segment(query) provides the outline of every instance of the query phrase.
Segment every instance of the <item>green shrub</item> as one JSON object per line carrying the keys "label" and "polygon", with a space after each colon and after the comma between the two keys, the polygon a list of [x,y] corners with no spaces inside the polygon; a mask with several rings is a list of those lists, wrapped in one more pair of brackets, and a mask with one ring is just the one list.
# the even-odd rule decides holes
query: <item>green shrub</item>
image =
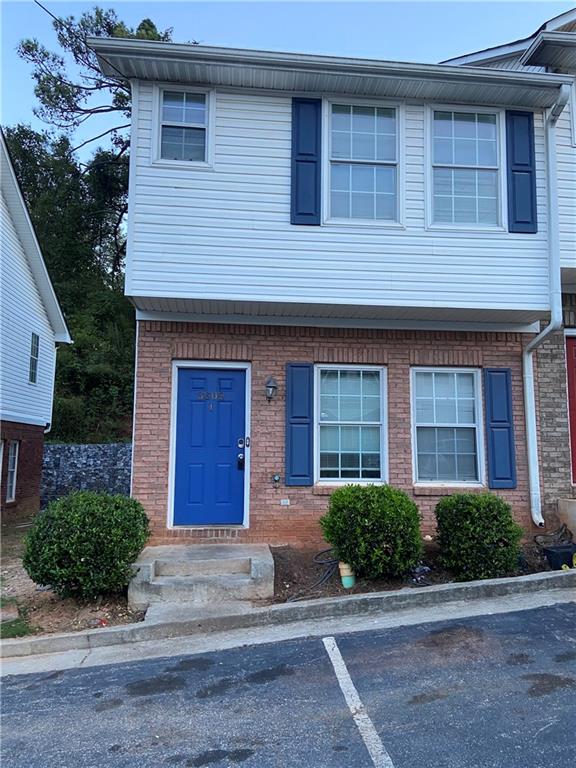
{"label": "green shrub", "polygon": [[421,554],[422,544],[420,534],[418,508],[404,492],[387,485],[349,485],[334,491],[331,495],[327,514],[322,517],[320,522],[325,539],[334,547],[338,559],[349,564],[357,575],[372,578],[383,576],[403,576],[417,564]]}
{"label": "green shrub", "polygon": [[435,510],[442,564],[452,571],[457,580],[461,581],[502,577],[511,574],[517,566],[520,551],[519,544],[523,530],[513,521],[511,507],[502,498],[490,493],[477,494],[463,493],[449,496],[440,501]]}
{"label": "green shrub", "polygon": [[76,492],[51,503],[45,512],[37,517],[26,539],[23,564],[31,579],[38,584],[50,585],[58,595],[90,599],[102,594],[120,592],[126,587],[133,573],[132,566],[145,544],[149,534],[149,522],[141,504],[136,500],[123,496],[89,492]]}

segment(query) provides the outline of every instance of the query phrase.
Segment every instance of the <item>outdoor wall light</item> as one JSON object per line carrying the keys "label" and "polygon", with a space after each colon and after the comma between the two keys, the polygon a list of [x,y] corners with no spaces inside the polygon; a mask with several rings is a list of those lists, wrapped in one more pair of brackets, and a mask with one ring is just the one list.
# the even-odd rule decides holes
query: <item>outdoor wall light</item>
{"label": "outdoor wall light", "polygon": [[269,403],[272,400],[276,397],[278,389],[278,384],[276,380],[273,376],[269,376],[265,382],[266,394],[266,398]]}

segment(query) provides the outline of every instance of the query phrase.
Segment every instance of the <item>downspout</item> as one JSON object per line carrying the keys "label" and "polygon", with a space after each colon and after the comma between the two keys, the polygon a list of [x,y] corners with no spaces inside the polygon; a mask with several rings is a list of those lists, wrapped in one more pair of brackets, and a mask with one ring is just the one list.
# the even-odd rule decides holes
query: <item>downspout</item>
{"label": "downspout", "polygon": [[542,513],[542,508],[535,397],[533,356],[536,349],[553,333],[562,327],[562,307],[558,209],[557,202],[556,126],[557,121],[569,98],[570,90],[569,85],[562,85],[556,102],[547,112],[545,120],[545,136],[547,160],[548,261],[549,267],[549,288],[550,320],[547,326],[527,344],[523,352],[523,368],[526,432],[531,516],[535,525],[543,527],[545,523]]}

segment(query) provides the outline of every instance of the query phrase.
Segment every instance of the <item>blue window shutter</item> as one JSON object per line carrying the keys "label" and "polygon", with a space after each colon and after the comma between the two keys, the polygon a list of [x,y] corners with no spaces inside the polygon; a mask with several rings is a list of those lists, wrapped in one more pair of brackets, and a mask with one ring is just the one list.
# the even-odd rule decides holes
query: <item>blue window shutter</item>
{"label": "blue window shutter", "polygon": [[536,179],[533,113],[521,111],[506,111],[508,205],[508,228],[510,232],[525,233],[537,233]]}
{"label": "blue window shutter", "polygon": [[484,370],[484,382],[486,421],[486,428],[488,463],[488,473],[489,487],[495,489],[512,489],[516,487],[516,471],[512,398],[511,375],[510,369],[488,368]]}
{"label": "blue window shutter", "polygon": [[287,486],[313,486],[313,365],[306,363],[291,363],[286,366],[286,417],[285,482]]}
{"label": "blue window shutter", "polygon": [[298,225],[320,225],[321,221],[321,107],[322,103],[320,99],[292,98],[292,155],[291,178],[291,223]]}

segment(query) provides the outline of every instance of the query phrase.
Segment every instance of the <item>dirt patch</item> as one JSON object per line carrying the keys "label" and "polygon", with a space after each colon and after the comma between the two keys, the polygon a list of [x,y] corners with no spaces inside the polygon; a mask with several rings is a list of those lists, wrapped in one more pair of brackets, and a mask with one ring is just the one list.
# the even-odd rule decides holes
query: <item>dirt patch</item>
{"label": "dirt patch", "polygon": [[39,587],[29,578],[22,565],[23,540],[31,524],[31,519],[20,520],[2,525],[1,549],[1,578],[0,593],[3,598],[17,604],[21,615],[26,621],[32,633],[37,634],[67,632],[135,622],[143,620],[143,613],[129,610],[125,595],[114,596],[87,603],[68,598],[64,599],[57,596],[50,590]]}
{"label": "dirt patch", "polygon": [[[342,585],[337,568],[328,576],[329,565],[316,562],[314,558],[321,552],[318,548],[299,548],[291,546],[275,546],[271,547],[275,568],[275,593],[274,602],[281,603],[295,600],[334,597],[345,595],[397,590],[404,588],[449,583],[454,581],[453,575],[439,564],[439,547],[433,542],[426,542],[421,565],[431,570],[421,573],[419,579],[412,576],[402,578],[357,579],[354,587],[346,590]],[[549,570],[546,560],[534,543],[530,542],[522,547],[518,570],[514,575],[524,575]],[[321,555],[318,559],[325,560],[330,555]],[[323,583],[319,583],[324,575],[328,577]]]}

